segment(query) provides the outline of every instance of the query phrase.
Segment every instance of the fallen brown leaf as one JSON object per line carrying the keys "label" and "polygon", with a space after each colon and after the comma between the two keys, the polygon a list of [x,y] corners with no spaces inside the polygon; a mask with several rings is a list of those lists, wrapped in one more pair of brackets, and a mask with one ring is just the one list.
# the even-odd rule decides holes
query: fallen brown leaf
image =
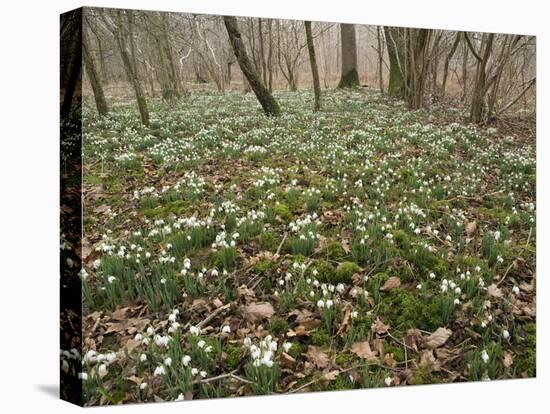
{"label": "fallen brown leaf", "polygon": [[389,278],[380,289],[380,291],[388,291],[394,288],[396,288],[400,286],[401,284],[400,278],[393,276]]}
{"label": "fallen brown leaf", "polygon": [[327,367],[330,361],[329,356],[325,353],[319,350],[317,347],[310,345],[306,354],[306,357],[317,367],[322,369]]}
{"label": "fallen brown leaf", "polygon": [[445,344],[445,342],[449,339],[452,334],[451,330],[446,328],[440,327],[434,332],[426,338],[426,346],[432,349],[439,347]]}

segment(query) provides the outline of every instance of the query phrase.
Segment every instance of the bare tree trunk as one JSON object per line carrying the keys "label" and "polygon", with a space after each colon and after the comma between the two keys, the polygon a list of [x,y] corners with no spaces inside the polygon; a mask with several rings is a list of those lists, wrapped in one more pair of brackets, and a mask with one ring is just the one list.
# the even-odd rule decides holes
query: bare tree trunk
{"label": "bare tree trunk", "polygon": [[238,27],[236,18],[232,16],[224,16],[223,18],[228,34],[230,42],[240,67],[247,80],[266,114],[270,116],[276,116],[280,114],[280,109],[278,104],[262,82],[260,77],[250,61],[246,52],[245,46],[242,40]]}
{"label": "bare tree trunk", "polygon": [[441,88],[441,93],[444,97],[445,93],[448,76],[450,62],[456,51],[460,42],[461,38],[461,32],[457,32],[455,39],[451,48],[451,49],[447,55],[444,63],[443,76]]}
{"label": "bare tree trunk", "polygon": [[403,97],[405,94],[405,85],[398,59],[398,56],[404,54],[403,49],[404,49],[402,35],[399,31],[404,29],[402,29],[384,26],[384,31],[388,53],[389,63],[389,74],[388,93],[390,96]]}
{"label": "bare tree trunk", "polygon": [[265,54],[264,40],[262,19],[258,17],[258,28],[260,48],[259,52],[260,54],[260,59],[262,71],[262,77],[264,85],[268,85],[267,72],[267,66]]}
{"label": "bare tree trunk", "polygon": [[487,66],[492,49],[494,38],[494,34],[488,34],[484,33],[482,37],[480,54],[476,52],[467,34],[465,34],[465,39],[469,47],[477,61],[475,79],[470,109],[470,122],[477,123],[481,123],[484,119],[484,112],[487,77]]}
{"label": "bare tree trunk", "polygon": [[107,115],[108,111],[108,108],[99,76],[97,72],[94,60],[89,46],[88,37],[85,29],[83,29],[82,38],[82,46],[85,69],[91,84],[98,113],[103,116]]}
{"label": "bare tree trunk", "polygon": [[468,46],[466,42],[464,42],[463,50],[462,69],[462,88],[463,88],[462,92],[461,101],[465,102],[467,95],[468,67]]}
{"label": "bare tree trunk", "polygon": [[273,45],[272,28],[272,24],[273,22],[270,18],[268,28],[268,40],[269,44],[267,60],[268,78],[267,86],[270,93],[272,92],[273,82]]}
{"label": "bare tree trunk", "polygon": [[312,71],[313,82],[314,96],[315,96],[314,107],[315,111],[318,111],[321,107],[321,94],[319,76],[313,38],[310,21],[304,21],[305,29],[311,69]]}
{"label": "bare tree trunk", "polygon": [[76,10],[62,16],[61,36],[60,39],[61,57],[64,58],[60,63],[61,74],[60,78],[61,84],[61,109],[60,113],[62,118],[68,117],[72,110],[81,99],[81,77],[82,55],[81,43],[82,35],[82,10]]}
{"label": "bare tree trunk", "polygon": [[384,90],[383,79],[383,62],[381,34],[380,26],[377,26],[377,34],[378,56],[378,71],[379,89],[381,94],[383,94]]}
{"label": "bare tree trunk", "polygon": [[341,63],[341,78],[337,88],[346,88],[358,86],[360,85],[357,69],[357,62],[356,39],[355,26],[352,24],[344,24],[340,24],[341,40],[341,54],[342,58]]}
{"label": "bare tree trunk", "polygon": [[[149,114],[146,101],[142,87],[138,78],[137,69],[135,65],[135,59],[131,56],[131,52],[135,50],[134,41],[133,37],[128,35],[122,17],[123,11],[117,9],[118,23],[118,29],[116,33],[116,40],[120,52],[127,77],[134,90],[142,123],[146,126],[149,126]],[[128,19],[128,25],[132,25],[132,11],[128,10],[125,12]],[[129,47],[130,53],[128,51],[127,37],[130,43]],[[131,28],[129,28],[128,32],[131,32]]]}

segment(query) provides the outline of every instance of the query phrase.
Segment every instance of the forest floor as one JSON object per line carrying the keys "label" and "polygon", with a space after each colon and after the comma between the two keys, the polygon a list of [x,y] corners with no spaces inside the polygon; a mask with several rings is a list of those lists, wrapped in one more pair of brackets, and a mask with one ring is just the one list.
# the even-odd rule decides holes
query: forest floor
{"label": "forest floor", "polygon": [[133,101],[116,100],[108,117],[100,118],[91,104],[84,107],[84,238],[83,242],[84,352],[83,364],[85,397],[88,405],[314,391],[526,377],[535,376],[535,248],[536,244],[535,175],[535,135],[528,128],[478,127],[465,124],[461,110],[445,107],[413,112],[379,94],[365,90],[325,92],[323,111],[313,113],[311,92],[276,92],[284,114],[276,119],[263,116],[252,93],[196,93],[175,102],[151,101],[151,127],[142,128]]}

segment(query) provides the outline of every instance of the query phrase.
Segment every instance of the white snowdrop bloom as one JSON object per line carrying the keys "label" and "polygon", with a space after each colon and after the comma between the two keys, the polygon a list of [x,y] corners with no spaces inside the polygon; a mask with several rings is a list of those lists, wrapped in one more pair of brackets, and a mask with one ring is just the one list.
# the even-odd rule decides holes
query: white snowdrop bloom
{"label": "white snowdrop bloom", "polygon": [[454,290],[455,294],[460,295],[461,293],[461,289],[460,287],[456,287]]}
{"label": "white snowdrop bloom", "polygon": [[231,331],[231,329],[229,325],[225,325],[224,327],[223,325],[222,332],[223,333],[230,333]]}
{"label": "white snowdrop bloom", "polygon": [[115,352],[111,352],[107,354],[106,355],[105,357],[107,362],[109,364],[113,363],[116,359],[116,354]]}
{"label": "white snowdrop bloom", "polygon": [[140,385],[140,390],[144,390],[146,389],[148,385],[147,382],[142,382]]}
{"label": "white snowdrop bloom", "polygon": [[436,276],[435,273],[431,272],[430,273],[429,275],[430,279],[435,279]]}
{"label": "white snowdrop bloom", "polygon": [[172,362],[172,358],[170,357],[168,357],[164,359],[164,365],[169,366],[171,366]]}
{"label": "white snowdrop bloom", "polygon": [[327,309],[330,309],[333,305],[334,304],[333,300],[329,299],[326,301],[326,305]]}
{"label": "white snowdrop bloom", "polygon": [[503,339],[507,340],[510,336],[510,335],[509,331],[505,329],[505,330],[502,331],[502,335]]}
{"label": "white snowdrop bloom", "polygon": [[312,274],[313,276],[317,276],[318,274],[318,270],[317,269],[313,269]]}
{"label": "white snowdrop bloom", "polygon": [[447,241],[452,241],[452,237],[449,235],[447,235],[446,238]]}
{"label": "white snowdrop bloom", "polygon": [[481,323],[481,327],[484,328],[488,327],[487,326],[487,325],[486,321],[482,321]]}
{"label": "white snowdrop bloom", "polygon": [[191,374],[194,376],[196,376],[199,372],[200,371],[196,368],[192,368],[191,370]]}
{"label": "white snowdrop bloom", "polygon": [[323,300],[321,298],[319,301],[318,299],[317,306],[317,307],[322,308],[324,308],[325,304]]}
{"label": "white snowdrop bloom", "polygon": [[499,263],[503,263],[504,262],[504,258],[503,260],[502,256],[499,255],[497,258],[497,260]]}
{"label": "white snowdrop bloom", "polygon": [[488,362],[490,357],[489,356],[486,350],[483,350],[481,354],[481,357],[484,363],[487,363]]}
{"label": "white snowdrop bloom", "polygon": [[252,342],[250,338],[251,337],[245,337],[244,341],[243,342],[244,346],[248,348],[250,348],[252,344]]}
{"label": "white snowdrop bloom", "polygon": [[501,232],[499,231],[495,231],[494,233],[494,237],[497,242],[499,240],[501,236]]}
{"label": "white snowdrop bloom", "polygon": [[176,399],[173,401],[178,402],[184,401],[184,397],[183,393],[180,393]]}
{"label": "white snowdrop bloom", "polygon": [[165,374],[166,373],[165,369],[163,365],[159,365],[161,366],[157,366],[154,371],[154,376],[161,376]]}
{"label": "white snowdrop bloom", "polygon": [[114,276],[108,276],[107,280],[109,284],[112,284],[116,279],[116,277]]}
{"label": "white snowdrop bloom", "polygon": [[147,355],[143,353],[140,356],[140,361],[142,362],[146,362],[147,360]]}
{"label": "white snowdrop bloom", "polygon": [[212,352],[212,348],[213,350],[212,346],[208,345],[210,346],[208,346],[205,348],[204,349],[205,353],[207,353],[207,354]]}
{"label": "white snowdrop bloom", "polygon": [[167,346],[170,338],[167,336],[155,335],[154,339],[157,346],[162,348]]}
{"label": "white snowdrop bloom", "polygon": [[514,286],[512,289],[513,294],[518,295],[520,294],[520,290],[518,286]]}
{"label": "white snowdrop bloom", "polygon": [[384,381],[386,385],[386,386],[390,386],[392,383],[392,378],[388,376],[389,377],[386,377]]}
{"label": "white snowdrop bloom", "polygon": [[215,277],[217,277],[219,273],[218,272],[216,269],[214,269],[211,271],[211,275]]}
{"label": "white snowdrop bloom", "polygon": [[441,292],[444,293],[448,291],[448,285],[444,284],[442,285],[441,286]]}
{"label": "white snowdrop bloom", "polygon": [[100,378],[101,378],[105,377],[108,373],[107,366],[106,364],[102,364],[98,366],[98,371],[97,371]]}
{"label": "white snowdrop bloom", "polygon": [[292,345],[293,344],[289,342],[285,342],[284,344],[283,342],[283,348],[285,352],[288,352],[290,349]]}
{"label": "white snowdrop bloom", "polygon": [[477,272],[480,272],[481,270],[480,266],[478,265],[473,269]]}
{"label": "white snowdrop bloom", "polygon": [[198,347],[202,349],[203,347],[204,349],[205,344],[206,344],[204,340],[200,340],[197,344]]}
{"label": "white snowdrop bloom", "polygon": [[456,305],[460,304],[460,300],[461,299],[455,298],[453,302],[455,305]]}
{"label": "white snowdrop bloom", "polygon": [[419,290],[423,289],[422,288],[422,284],[419,284],[415,287]]}
{"label": "white snowdrop bloom", "polygon": [[191,361],[191,357],[188,355],[184,355],[182,358],[182,364],[186,367],[188,366]]}
{"label": "white snowdrop bloom", "polygon": [[315,295],[314,291],[310,291],[309,295],[311,295],[309,296],[313,298]]}
{"label": "white snowdrop bloom", "polygon": [[98,269],[99,268],[101,264],[101,260],[100,259],[96,259],[93,263],[93,267],[96,269]]}
{"label": "white snowdrop bloom", "polygon": [[140,333],[139,333],[135,335],[134,340],[137,342],[141,341],[143,339],[143,335]]}
{"label": "white snowdrop bloom", "polygon": [[147,346],[148,346],[150,342],[150,338],[143,338],[142,343]]}
{"label": "white snowdrop bloom", "polygon": [[78,374],[78,378],[83,380],[84,381],[88,379],[88,374],[86,372],[82,372]]}
{"label": "white snowdrop bloom", "polygon": [[336,286],[336,290],[339,294],[343,294],[344,290],[345,290],[345,286],[341,283],[340,283]]}
{"label": "white snowdrop bloom", "polygon": [[205,371],[200,371],[200,375],[203,379],[204,378],[207,376],[207,372]]}
{"label": "white snowdrop bloom", "polygon": [[186,258],[185,258],[183,263],[184,269],[190,269],[191,265],[191,263],[190,259]]}
{"label": "white snowdrop bloom", "polygon": [[351,317],[352,319],[356,319],[358,316],[358,312],[356,311],[352,311],[351,313]]}
{"label": "white snowdrop bloom", "polygon": [[292,278],[292,274],[290,273],[286,273],[285,278],[286,281],[290,281]]}
{"label": "white snowdrop bloom", "polygon": [[189,331],[192,335],[196,336],[200,335],[201,331],[199,327],[193,326],[192,325],[189,329]]}
{"label": "white snowdrop bloom", "polygon": [[148,260],[151,256],[151,253],[150,252],[146,252],[145,255],[145,256]]}
{"label": "white snowdrop bloom", "polygon": [[175,322],[176,320],[177,315],[173,313],[171,314],[170,314],[168,319],[169,319],[170,322]]}

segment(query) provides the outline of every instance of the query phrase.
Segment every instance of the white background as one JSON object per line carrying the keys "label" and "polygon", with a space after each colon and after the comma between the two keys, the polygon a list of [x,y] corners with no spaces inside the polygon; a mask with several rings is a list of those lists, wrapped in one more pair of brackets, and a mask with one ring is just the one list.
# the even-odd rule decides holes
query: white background
{"label": "white background", "polygon": [[549,80],[549,14],[544,1],[466,0],[443,1],[397,0],[382,1],[320,0],[215,0],[109,0],[84,4],[71,0],[39,1],[8,0],[3,2],[0,14],[0,294],[0,412],[59,413],[75,412],[79,408],[58,400],[58,193],[58,84],[58,43],[59,13],[84,5],[134,8],[332,21],[531,34],[537,35],[538,66],[537,93],[538,99],[537,152],[538,218],[537,223],[538,313],[538,364],[538,379],[340,392],[306,394],[298,396],[259,397],[103,408],[102,412],[134,413],[143,412],[167,413],[182,412],[289,412],[382,412],[430,413],[501,412],[539,412],[548,410],[550,384],[547,351],[549,335],[548,328],[548,253],[549,215],[548,204],[550,159],[548,138]]}

